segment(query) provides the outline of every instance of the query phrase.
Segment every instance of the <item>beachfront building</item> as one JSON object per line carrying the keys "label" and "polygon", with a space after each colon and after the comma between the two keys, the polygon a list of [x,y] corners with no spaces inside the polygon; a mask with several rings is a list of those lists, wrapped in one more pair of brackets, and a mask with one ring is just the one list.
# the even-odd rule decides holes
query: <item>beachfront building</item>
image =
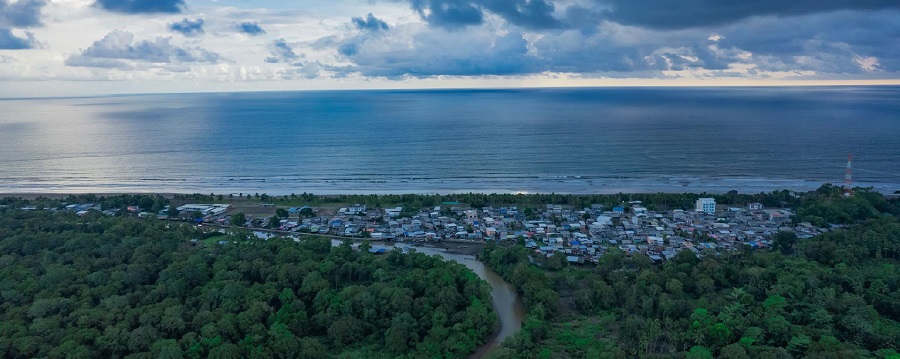
{"label": "beachfront building", "polygon": [[696,202],[695,206],[695,210],[698,212],[706,213],[710,214],[715,213],[716,201],[712,198],[699,198]]}
{"label": "beachfront building", "polygon": [[229,204],[186,204],[176,208],[178,211],[183,213],[198,212],[205,216],[210,216],[208,215],[217,216],[223,214],[230,209],[231,205]]}

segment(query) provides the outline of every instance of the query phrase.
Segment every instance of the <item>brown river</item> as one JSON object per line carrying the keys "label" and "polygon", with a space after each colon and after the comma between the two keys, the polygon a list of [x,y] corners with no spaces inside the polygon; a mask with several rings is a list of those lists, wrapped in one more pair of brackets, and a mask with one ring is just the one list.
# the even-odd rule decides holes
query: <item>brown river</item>
{"label": "brown river", "polygon": [[[449,253],[444,248],[438,248],[419,246],[409,248],[428,255],[437,255],[446,260],[451,260],[465,265],[491,286],[491,291],[493,306],[498,316],[499,327],[492,338],[473,353],[469,358],[481,358],[500,346],[505,339],[519,330],[525,317],[524,307],[519,296],[514,287],[473,256]],[[373,248],[391,248],[392,244],[376,244]],[[342,241],[333,239],[332,245],[340,245]]]}

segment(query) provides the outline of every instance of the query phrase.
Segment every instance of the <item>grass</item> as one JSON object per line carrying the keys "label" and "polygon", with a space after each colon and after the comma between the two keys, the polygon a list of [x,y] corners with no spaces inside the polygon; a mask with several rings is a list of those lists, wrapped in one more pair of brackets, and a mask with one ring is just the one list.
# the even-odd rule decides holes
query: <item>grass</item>
{"label": "grass", "polygon": [[225,235],[219,235],[211,237],[210,237],[203,240],[204,245],[209,247],[214,245],[218,242],[226,239],[228,237]]}

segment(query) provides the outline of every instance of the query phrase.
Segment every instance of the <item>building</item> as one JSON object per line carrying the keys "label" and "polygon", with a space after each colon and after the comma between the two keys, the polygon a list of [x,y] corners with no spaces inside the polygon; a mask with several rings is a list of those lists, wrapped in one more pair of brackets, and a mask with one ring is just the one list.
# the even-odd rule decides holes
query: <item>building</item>
{"label": "building", "polygon": [[748,205],[748,209],[751,210],[762,210],[763,206],[761,203],[749,203]]}
{"label": "building", "polygon": [[712,198],[699,198],[696,202],[695,207],[696,212],[708,213],[715,213],[716,201]]}
{"label": "building", "polygon": [[215,216],[222,215],[230,209],[231,205],[229,204],[186,204],[177,208],[178,212],[185,213],[198,212],[205,216],[211,215]]}

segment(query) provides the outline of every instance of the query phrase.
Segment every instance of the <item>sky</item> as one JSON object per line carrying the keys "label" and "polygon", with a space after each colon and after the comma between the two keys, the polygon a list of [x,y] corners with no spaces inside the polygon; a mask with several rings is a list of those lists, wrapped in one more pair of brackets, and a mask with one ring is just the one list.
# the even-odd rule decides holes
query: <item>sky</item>
{"label": "sky", "polygon": [[70,96],[129,93],[402,88],[600,86],[798,85],[835,84],[900,84],[900,0],[821,0],[809,1],[753,0],[326,0],[0,0],[0,97]]}

